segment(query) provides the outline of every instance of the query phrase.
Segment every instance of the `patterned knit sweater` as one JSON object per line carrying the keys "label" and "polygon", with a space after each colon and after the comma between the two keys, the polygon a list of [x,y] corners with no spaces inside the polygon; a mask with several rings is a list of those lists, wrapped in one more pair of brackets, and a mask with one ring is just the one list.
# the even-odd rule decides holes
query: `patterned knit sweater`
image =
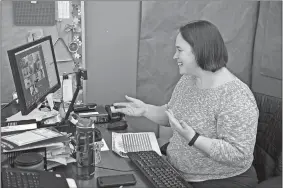
{"label": "patterned knit sweater", "polygon": [[188,146],[188,142],[175,130],[173,130],[173,135],[167,148],[167,158],[171,163],[175,167],[181,172],[186,180],[192,182],[203,181],[213,179],[222,179],[238,175],[246,171],[252,165],[254,148],[256,137],[259,112],[253,94],[247,85],[237,78],[218,87],[206,89],[199,89],[196,85],[196,80],[194,76],[183,75],[177,84],[173,92],[167,107],[173,111],[174,115],[179,121],[182,119],[201,135],[216,140],[211,146],[209,155],[194,146]]}

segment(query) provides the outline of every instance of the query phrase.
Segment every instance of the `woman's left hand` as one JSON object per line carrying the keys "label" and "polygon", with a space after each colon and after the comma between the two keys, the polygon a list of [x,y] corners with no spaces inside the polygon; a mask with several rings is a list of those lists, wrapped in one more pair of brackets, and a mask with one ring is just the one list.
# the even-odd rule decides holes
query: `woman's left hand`
{"label": "woman's left hand", "polygon": [[193,137],[195,135],[195,131],[193,130],[191,126],[190,126],[185,122],[182,120],[180,120],[180,122],[175,118],[173,113],[172,110],[168,109],[168,110],[164,112],[166,113],[169,119],[169,122],[172,127],[173,128],[183,137],[189,142]]}

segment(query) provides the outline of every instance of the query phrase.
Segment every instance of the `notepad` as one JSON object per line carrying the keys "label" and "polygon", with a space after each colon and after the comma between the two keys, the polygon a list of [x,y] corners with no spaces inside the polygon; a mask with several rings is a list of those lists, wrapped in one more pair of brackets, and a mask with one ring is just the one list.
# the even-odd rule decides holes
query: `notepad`
{"label": "notepad", "polygon": [[122,135],[122,140],[125,151],[126,152],[130,152],[145,151],[152,150],[152,147],[149,136],[148,134],[124,134],[126,135]]}
{"label": "notepad", "polygon": [[1,132],[4,133],[3,136],[7,133],[7,134],[12,132],[21,131],[36,129],[37,127],[37,123],[35,119],[30,119],[32,120],[13,121],[7,122],[1,122]]}
{"label": "notepad", "polygon": [[63,135],[59,133],[46,128],[42,128],[40,129],[36,129],[31,131],[27,131],[22,133],[17,134],[9,135],[2,137],[2,139],[6,140],[12,143],[18,145],[16,146],[21,146],[45,140],[56,137],[62,136]]}
{"label": "notepad", "polygon": [[128,158],[127,156],[127,152],[149,151],[153,150],[157,152],[160,156],[162,155],[159,146],[154,132],[150,132],[130,133],[118,133],[112,132],[112,150],[116,153],[122,157]]}

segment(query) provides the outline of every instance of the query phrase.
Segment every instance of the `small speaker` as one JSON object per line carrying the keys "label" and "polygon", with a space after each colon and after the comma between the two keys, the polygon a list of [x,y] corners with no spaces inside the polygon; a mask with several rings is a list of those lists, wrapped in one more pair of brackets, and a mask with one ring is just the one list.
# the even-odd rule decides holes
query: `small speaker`
{"label": "small speaker", "polygon": [[33,2],[29,1],[13,1],[13,7],[14,25],[19,26],[54,26],[56,22],[55,13],[55,2],[53,1],[42,1],[44,2],[38,1]]}

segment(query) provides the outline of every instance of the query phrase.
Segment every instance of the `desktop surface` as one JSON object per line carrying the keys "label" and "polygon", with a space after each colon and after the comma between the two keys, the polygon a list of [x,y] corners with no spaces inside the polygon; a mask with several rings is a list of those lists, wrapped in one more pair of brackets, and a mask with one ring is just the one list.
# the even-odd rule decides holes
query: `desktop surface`
{"label": "desktop surface", "polygon": [[[129,174],[134,174],[137,182],[136,185],[131,186],[127,186],[127,188],[131,188],[135,187],[142,188],[148,188],[152,187],[151,183],[147,179],[131,161],[130,159],[121,157],[117,154],[112,151],[112,131],[107,130],[106,128],[98,127],[109,149],[108,151],[101,151],[101,161],[95,169],[95,175],[92,179],[88,180],[78,180],[76,177],[76,163],[70,163],[66,166],[60,166],[55,168],[54,171],[59,172],[63,172],[67,178],[71,178],[75,180],[78,188],[97,188],[97,177],[104,176],[114,175]],[[18,106],[16,103],[9,106],[2,110],[1,117],[1,121],[5,120],[8,117],[18,112]],[[126,130],[118,131],[114,132],[134,132],[129,125]],[[103,168],[97,168],[101,166]],[[116,170],[109,170],[114,169]]]}
{"label": "desktop surface", "polygon": [[[89,180],[78,180],[75,175],[76,173],[76,167],[75,163],[69,164],[66,166],[60,166],[55,169],[55,171],[60,172],[64,172],[65,174],[68,178],[72,178],[76,181],[78,188],[85,188],[91,187],[95,188],[98,187],[97,184],[97,177],[104,176],[114,175],[129,174],[134,174],[135,177],[137,181],[136,185],[131,186],[127,186],[127,188],[137,187],[142,188],[148,188],[152,187],[152,185],[133,163],[128,158],[124,158],[120,157],[120,156],[112,151],[111,142],[112,142],[111,135],[111,131],[108,130],[104,128],[99,128],[106,143],[109,148],[109,151],[102,151],[101,154],[101,162],[96,166],[99,166],[95,168],[95,175],[93,179]],[[129,130],[123,131],[118,131],[121,132],[131,132],[130,128],[127,129]],[[111,169],[119,170],[120,171],[109,170]],[[109,169],[103,169],[105,168],[111,168]],[[103,168],[98,168],[98,167],[102,167]]]}

